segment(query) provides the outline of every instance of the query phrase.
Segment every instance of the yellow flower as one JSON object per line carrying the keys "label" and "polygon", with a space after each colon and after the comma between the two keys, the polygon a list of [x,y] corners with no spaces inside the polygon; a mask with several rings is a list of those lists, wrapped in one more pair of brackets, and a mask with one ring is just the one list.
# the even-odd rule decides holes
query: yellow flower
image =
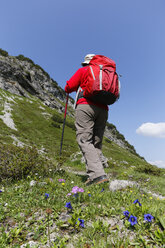
{"label": "yellow flower", "polygon": [[90,194],[90,191],[86,192],[89,194]]}
{"label": "yellow flower", "polygon": [[134,191],[130,190],[131,193]]}
{"label": "yellow flower", "polygon": [[65,184],[66,183],[62,183],[63,187]]}
{"label": "yellow flower", "polygon": [[144,194],[141,195],[144,196]]}
{"label": "yellow flower", "polygon": [[149,199],[154,199],[151,197],[149,197]]}

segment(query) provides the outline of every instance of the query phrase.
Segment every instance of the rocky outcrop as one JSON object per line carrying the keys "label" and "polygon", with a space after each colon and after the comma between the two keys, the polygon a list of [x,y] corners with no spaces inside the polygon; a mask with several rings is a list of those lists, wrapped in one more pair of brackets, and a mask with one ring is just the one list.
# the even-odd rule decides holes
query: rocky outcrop
{"label": "rocky outcrop", "polygon": [[[42,68],[29,59],[21,55],[17,57],[7,56],[0,56],[0,88],[1,88],[14,94],[26,97],[35,96],[42,100],[48,106],[56,109],[63,110],[63,105],[59,102],[65,102],[66,96],[64,90],[59,87],[57,83],[52,79],[50,77]],[[73,100],[71,97],[69,100],[69,104],[73,107]]]}

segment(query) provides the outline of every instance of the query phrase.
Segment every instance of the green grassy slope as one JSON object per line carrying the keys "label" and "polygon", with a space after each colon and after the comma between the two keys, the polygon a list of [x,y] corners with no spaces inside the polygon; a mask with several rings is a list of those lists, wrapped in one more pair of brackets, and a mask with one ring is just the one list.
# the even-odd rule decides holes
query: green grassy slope
{"label": "green grassy slope", "polygon": [[[27,98],[14,95],[0,89],[0,96],[1,100],[0,109],[0,115],[4,116],[4,107],[7,102],[10,107],[10,113],[17,130],[14,130],[9,127],[0,118],[0,132],[1,142],[9,144],[13,143],[15,138],[26,146],[35,147],[39,150],[44,151],[43,155],[55,163],[57,163],[59,158],[59,154],[63,121],[63,115],[56,110],[43,105],[42,101],[34,97]],[[109,167],[107,170],[108,173],[112,173],[116,178],[135,178],[140,180],[142,172],[144,175],[144,179],[151,175],[152,176],[159,176],[163,175],[163,170],[149,164],[138,156],[129,152],[129,151],[120,147],[106,138],[103,139],[103,152],[109,161]],[[79,149],[76,140],[74,123],[74,119],[67,115],[67,119],[64,134],[62,154],[63,165],[75,167],[80,170],[85,170],[85,165],[80,163],[80,158],[73,162],[70,161],[70,156],[80,150]],[[155,186],[158,191],[164,192],[164,187],[160,184]]]}
{"label": "green grassy slope", "polygon": [[[10,114],[15,126],[16,130],[9,127],[0,118],[0,217],[0,247],[5,248],[15,247],[20,248],[24,243],[25,247],[30,247],[29,242],[33,242],[34,247],[62,247],[104,248],[141,247],[164,247],[165,243],[164,234],[165,236],[165,201],[160,197],[165,196],[165,171],[149,164],[138,156],[120,147],[113,142],[104,137],[103,144],[103,153],[108,158],[109,167],[105,169],[111,181],[116,179],[137,181],[139,187],[130,187],[114,192],[110,192],[107,185],[84,187],[85,176],[81,175],[80,171],[85,171],[85,164],[81,162],[79,154],[75,161],[71,161],[70,156],[78,152],[79,150],[76,140],[74,124],[74,119],[68,116],[65,129],[63,143],[61,169],[57,171],[56,168],[59,162],[59,153],[63,119],[63,113],[61,114],[57,111],[46,106],[38,99],[34,97],[26,98],[13,95],[0,89],[0,117],[4,116],[4,110]],[[137,223],[132,226],[129,218],[125,217],[123,213],[126,210],[137,218]],[[79,186],[85,191],[76,196],[72,194],[68,196],[74,186]],[[153,217],[152,222],[144,222],[144,214],[151,214]],[[67,210],[66,205],[69,201],[72,205],[72,210]],[[81,227],[78,219],[84,220],[85,227]],[[79,172],[80,174],[75,174],[68,171],[68,166],[70,170]],[[57,180],[61,178],[65,179],[65,183],[61,183]],[[141,205],[133,203],[138,199]],[[39,154],[39,150],[44,151],[42,155]],[[24,144],[24,147],[20,147],[19,144]],[[17,146],[12,144],[17,141]],[[31,187],[31,182],[36,183]],[[6,180],[5,178],[15,180]]]}

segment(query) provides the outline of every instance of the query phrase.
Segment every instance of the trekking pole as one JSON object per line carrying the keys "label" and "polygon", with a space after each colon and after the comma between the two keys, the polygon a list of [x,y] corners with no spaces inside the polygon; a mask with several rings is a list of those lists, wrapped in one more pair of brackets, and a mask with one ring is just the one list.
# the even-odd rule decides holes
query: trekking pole
{"label": "trekking pole", "polygon": [[65,110],[64,114],[64,118],[63,125],[62,134],[60,148],[60,155],[61,157],[62,149],[63,141],[64,131],[66,119],[67,109],[69,95],[67,92],[66,99]]}

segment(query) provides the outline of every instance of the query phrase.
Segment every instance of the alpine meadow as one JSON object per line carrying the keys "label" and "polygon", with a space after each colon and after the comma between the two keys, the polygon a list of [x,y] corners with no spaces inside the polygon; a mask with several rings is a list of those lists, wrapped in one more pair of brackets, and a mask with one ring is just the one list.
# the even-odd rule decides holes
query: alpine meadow
{"label": "alpine meadow", "polygon": [[160,248],[165,247],[165,169],[157,167],[148,163],[125,138],[112,123],[107,122],[103,142],[103,153],[107,160],[108,166],[105,170],[110,181],[108,184],[84,186],[86,178],[84,158],[77,144],[74,121],[74,99],[69,98],[66,120],[63,139],[61,156],[59,155],[60,151],[66,96],[65,92],[58,84],[42,67],[29,58],[23,55],[13,56],[9,55],[7,51],[0,49],[0,248],[42,248],[46,247],[59,248],[137,248],[141,247],[152,248]]}

